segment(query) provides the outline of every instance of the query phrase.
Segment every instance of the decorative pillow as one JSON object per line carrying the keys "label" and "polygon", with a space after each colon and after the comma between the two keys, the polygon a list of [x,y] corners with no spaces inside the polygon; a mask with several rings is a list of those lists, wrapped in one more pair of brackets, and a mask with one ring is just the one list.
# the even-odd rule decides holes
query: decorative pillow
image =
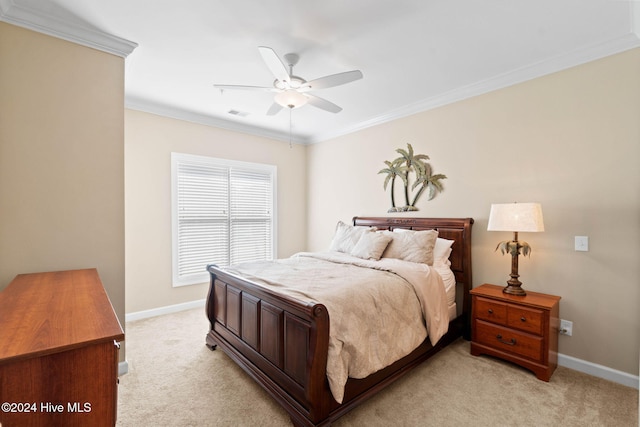
{"label": "decorative pillow", "polygon": [[454,242],[453,240],[444,239],[440,238],[437,238],[434,249],[434,264],[446,264],[450,265],[449,257],[451,253],[451,248]]}
{"label": "decorative pillow", "polygon": [[[451,265],[449,258],[454,241],[438,237],[435,244],[434,249],[434,265],[444,264]],[[392,230],[397,233],[414,233],[417,231],[408,229],[400,228],[396,228]]]}
{"label": "decorative pillow", "polygon": [[337,224],[334,236],[330,246],[330,250],[347,253],[351,253],[351,252],[361,237],[364,233],[373,233],[376,229],[372,227],[352,226],[340,221]]}
{"label": "decorative pillow", "polygon": [[379,260],[393,237],[380,233],[363,233],[355,246],[351,252],[351,255],[365,259]]}
{"label": "decorative pillow", "polygon": [[420,231],[400,232],[383,232],[383,234],[390,235],[393,239],[389,244],[383,255],[384,258],[395,258],[418,263],[423,263],[429,265],[433,265],[434,259],[434,248],[438,234],[437,230],[424,230]]}

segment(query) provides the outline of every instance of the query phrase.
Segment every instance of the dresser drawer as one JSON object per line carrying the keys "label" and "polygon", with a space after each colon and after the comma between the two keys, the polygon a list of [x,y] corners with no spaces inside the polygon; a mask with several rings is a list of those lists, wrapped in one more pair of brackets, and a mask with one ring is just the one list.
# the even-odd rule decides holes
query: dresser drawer
{"label": "dresser drawer", "polygon": [[487,346],[513,354],[519,355],[542,363],[544,361],[543,356],[543,338],[490,323],[480,320],[475,320],[474,329],[475,333],[474,337],[474,341]]}
{"label": "dresser drawer", "polygon": [[474,305],[475,316],[476,318],[503,325],[505,325],[507,321],[507,304],[492,300],[479,297],[475,297],[473,301]]}
{"label": "dresser drawer", "polygon": [[509,305],[507,309],[507,326],[515,328],[538,335],[543,335],[544,316],[544,312],[540,310],[513,305]]}

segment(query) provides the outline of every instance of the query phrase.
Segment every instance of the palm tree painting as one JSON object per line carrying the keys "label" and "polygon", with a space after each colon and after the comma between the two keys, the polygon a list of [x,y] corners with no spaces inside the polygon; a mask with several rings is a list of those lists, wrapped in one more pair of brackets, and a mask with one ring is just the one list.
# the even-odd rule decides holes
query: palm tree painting
{"label": "palm tree painting", "polygon": [[[401,156],[392,161],[383,161],[387,167],[377,172],[380,174],[386,174],[384,185],[384,190],[391,183],[390,189],[391,197],[391,207],[388,212],[418,211],[415,205],[425,190],[428,190],[428,200],[432,200],[436,195],[444,189],[441,180],[448,178],[442,174],[433,174],[431,165],[426,162],[430,157],[422,154],[415,154],[412,145],[407,143],[407,150],[401,148],[396,150]],[[403,181],[404,187],[405,207],[396,207],[394,187],[395,181],[398,176]],[[415,192],[410,202],[410,189]],[[411,185],[410,184],[412,172],[415,176]]]}

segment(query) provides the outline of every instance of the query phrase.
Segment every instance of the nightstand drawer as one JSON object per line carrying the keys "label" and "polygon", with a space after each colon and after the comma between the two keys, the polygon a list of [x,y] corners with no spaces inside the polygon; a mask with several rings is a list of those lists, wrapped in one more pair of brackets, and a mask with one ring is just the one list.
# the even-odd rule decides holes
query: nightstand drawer
{"label": "nightstand drawer", "polygon": [[479,297],[474,298],[476,318],[499,324],[505,325],[507,321],[507,304]]}
{"label": "nightstand drawer", "polygon": [[510,353],[519,355],[539,362],[543,362],[543,338],[520,332],[479,320],[475,320],[475,332],[474,341],[487,346]]}
{"label": "nightstand drawer", "polygon": [[544,316],[544,312],[540,310],[518,306],[509,305],[507,311],[507,326],[515,328],[538,335],[543,335]]}

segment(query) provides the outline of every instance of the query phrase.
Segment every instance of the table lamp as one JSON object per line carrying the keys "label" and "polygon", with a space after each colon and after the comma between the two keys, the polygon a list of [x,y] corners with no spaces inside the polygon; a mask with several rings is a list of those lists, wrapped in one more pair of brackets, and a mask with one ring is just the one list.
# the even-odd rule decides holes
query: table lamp
{"label": "table lamp", "polygon": [[500,242],[496,248],[496,252],[499,248],[502,253],[510,253],[512,257],[511,279],[507,281],[507,286],[503,289],[503,293],[515,295],[526,295],[521,283],[518,279],[518,258],[521,252],[525,256],[529,255],[531,251],[530,245],[526,242],[522,241],[518,241],[518,232],[540,232],[544,231],[544,227],[541,206],[539,203],[509,203],[507,204],[492,204],[488,224],[487,231],[510,231],[514,233],[513,240]]}

